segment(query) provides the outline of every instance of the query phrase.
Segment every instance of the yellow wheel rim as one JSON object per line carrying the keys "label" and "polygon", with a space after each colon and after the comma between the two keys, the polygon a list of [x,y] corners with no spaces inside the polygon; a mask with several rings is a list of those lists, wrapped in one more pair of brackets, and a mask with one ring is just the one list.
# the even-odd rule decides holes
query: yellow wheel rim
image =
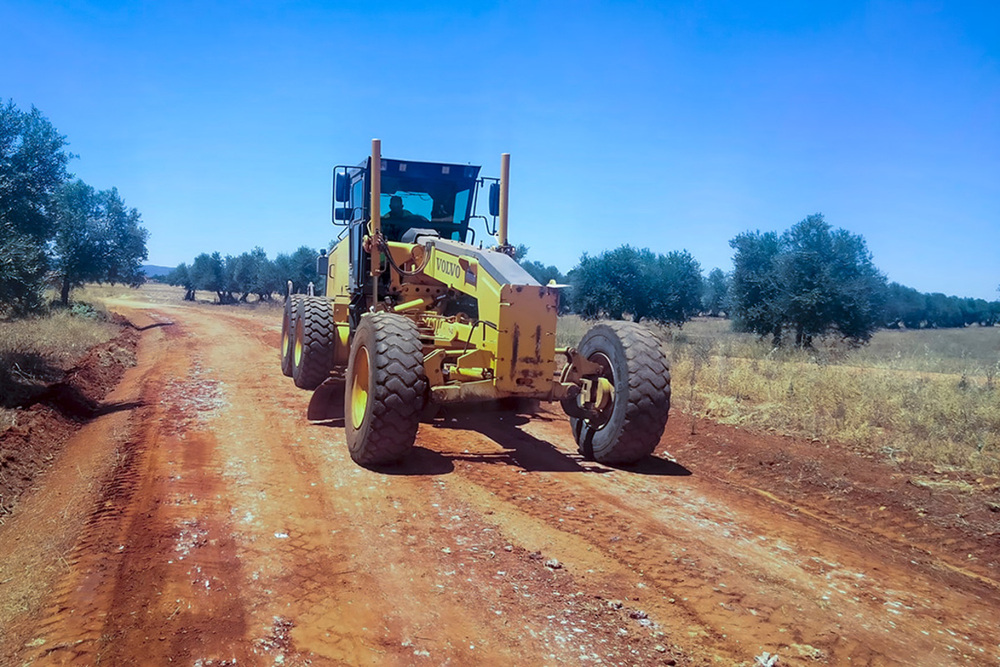
{"label": "yellow wheel rim", "polygon": [[366,415],[369,396],[369,356],[366,348],[361,347],[355,359],[354,370],[351,387],[351,401],[350,399],[352,426],[356,429],[360,429]]}
{"label": "yellow wheel rim", "polygon": [[[303,349],[302,336],[296,334],[294,342],[294,364],[297,368],[301,362],[302,357],[303,353]],[[298,334],[298,331],[295,332]]]}
{"label": "yellow wheel rim", "polygon": [[599,410],[598,417],[593,420],[588,420],[592,428],[599,430],[604,427],[610,419],[614,408],[614,376],[611,361],[608,356],[601,352],[597,352],[589,357],[589,361],[597,363],[603,368],[599,379],[611,384],[611,395],[612,399],[610,404]]}
{"label": "yellow wheel rim", "polygon": [[291,337],[287,327],[283,333],[282,338],[282,354],[287,358],[291,351]]}

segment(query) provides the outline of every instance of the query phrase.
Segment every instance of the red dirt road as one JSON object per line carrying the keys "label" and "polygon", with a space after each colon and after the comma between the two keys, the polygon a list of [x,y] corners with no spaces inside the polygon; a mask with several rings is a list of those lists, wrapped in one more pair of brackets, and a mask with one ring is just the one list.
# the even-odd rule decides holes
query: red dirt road
{"label": "red dirt road", "polygon": [[688,417],[675,410],[656,458],[627,471],[580,460],[561,412],[546,408],[532,418],[509,413],[452,414],[420,427],[416,450],[401,467],[371,472],[350,462],[340,419],[310,424],[304,417],[310,396],[280,374],[277,345],[280,321],[232,308],[119,302],[115,308],[143,328],[137,363],[105,402],[115,408],[84,426],[0,530],[0,665],[146,665],[733,664],[751,665],[763,651],[780,654],[780,664],[977,665],[1000,663],[1000,514],[991,510],[997,480],[966,479],[888,464],[839,449],[700,423],[693,437]]}

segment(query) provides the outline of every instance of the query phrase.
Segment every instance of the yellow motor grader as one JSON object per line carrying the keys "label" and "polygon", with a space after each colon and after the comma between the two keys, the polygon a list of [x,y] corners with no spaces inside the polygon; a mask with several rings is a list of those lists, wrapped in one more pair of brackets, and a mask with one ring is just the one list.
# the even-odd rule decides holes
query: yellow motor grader
{"label": "yellow motor grader", "polygon": [[[291,294],[286,299],[281,342],[282,371],[305,390],[343,381],[346,438],[352,458],[361,465],[376,466],[399,461],[413,446],[420,420],[437,406],[520,398],[562,402],[580,451],[586,458],[613,464],[633,463],[653,452],[665,428],[670,402],[670,378],[666,359],[656,337],[643,327],[627,322],[600,323],[589,330],[576,348],[556,347],[559,286],[538,284],[513,258],[507,235],[509,154],[502,155],[500,179],[480,177],[480,166],[382,159],[380,140],[372,140],[372,155],[359,165],[334,167],[333,222],[346,228],[329,254],[321,253],[317,263],[325,284],[322,295]],[[477,246],[471,220],[481,218],[492,247]],[[489,217],[476,214],[477,194],[489,183]]]}

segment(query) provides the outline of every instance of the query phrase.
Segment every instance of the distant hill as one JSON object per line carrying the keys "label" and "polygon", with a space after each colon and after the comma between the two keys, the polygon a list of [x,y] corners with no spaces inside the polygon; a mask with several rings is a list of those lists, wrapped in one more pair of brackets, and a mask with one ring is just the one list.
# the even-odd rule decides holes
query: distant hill
{"label": "distant hill", "polygon": [[150,278],[158,277],[162,277],[173,271],[174,267],[167,267],[148,264],[143,264],[142,268],[146,276]]}

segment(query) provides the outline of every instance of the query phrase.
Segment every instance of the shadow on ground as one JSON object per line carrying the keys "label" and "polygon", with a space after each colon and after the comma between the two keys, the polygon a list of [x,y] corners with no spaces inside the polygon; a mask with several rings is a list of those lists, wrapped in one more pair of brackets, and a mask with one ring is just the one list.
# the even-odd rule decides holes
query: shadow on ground
{"label": "shadow on ground", "polygon": [[7,408],[22,407],[31,403],[35,397],[44,392],[47,384],[60,380],[64,375],[64,371],[52,364],[46,356],[33,352],[0,352],[0,407]]}
{"label": "shadow on ground", "polygon": [[[569,472],[607,474],[617,469],[636,474],[659,476],[688,476],[692,472],[676,462],[653,456],[631,465],[611,466],[586,460],[579,454],[569,454],[520,428],[535,419],[552,420],[534,413],[532,402],[514,404],[515,409],[506,409],[493,403],[465,406],[449,406],[438,411],[436,415],[425,420],[434,430],[422,433],[424,437],[421,443],[431,447],[416,446],[400,463],[370,469],[389,475],[438,475],[453,472],[455,460],[486,464],[508,465],[535,472]],[[312,394],[306,417],[320,427],[344,428],[344,382],[338,379],[325,382]],[[469,453],[449,451],[440,454],[433,449],[435,441],[449,444],[460,438],[460,431],[477,432],[498,445],[502,451]]]}

